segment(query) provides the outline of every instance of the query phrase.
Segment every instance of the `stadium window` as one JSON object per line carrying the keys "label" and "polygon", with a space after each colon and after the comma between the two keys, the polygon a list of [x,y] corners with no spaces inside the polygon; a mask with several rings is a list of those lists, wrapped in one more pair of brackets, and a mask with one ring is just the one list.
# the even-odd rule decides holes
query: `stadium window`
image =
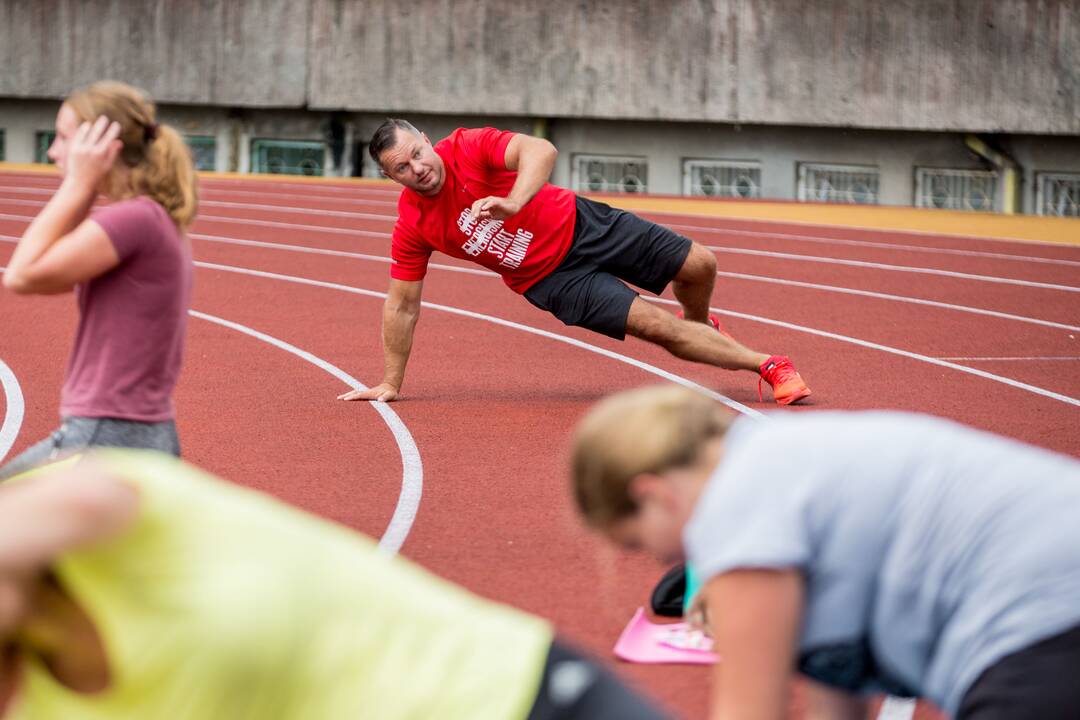
{"label": "stadium window", "polygon": [[760,163],[740,161],[687,159],[683,161],[683,195],[743,198],[759,198],[761,194],[761,172]]}
{"label": "stadium window", "polygon": [[34,163],[51,164],[51,161],[48,156],[48,150],[55,139],[56,134],[55,131],[39,131],[35,133],[35,148]]}
{"label": "stadium window", "polygon": [[915,195],[917,207],[979,211],[994,211],[997,188],[998,174],[992,171],[930,168],[916,168]]}
{"label": "stadium window", "polygon": [[1080,217],[1080,173],[1037,172],[1036,177],[1036,211],[1038,215],[1065,217]]}
{"label": "stadium window", "polygon": [[577,154],[573,156],[572,171],[572,188],[577,191],[628,193],[645,193],[648,188],[648,167],[645,158],[639,157]]}
{"label": "stadium window", "polygon": [[216,138],[213,136],[201,136],[189,135],[184,138],[190,149],[192,154],[192,158],[196,169],[203,171],[216,171]]}
{"label": "stadium window", "polygon": [[859,204],[877,204],[879,189],[879,170],[872,166],[808,163],[798,163],[798,200],[807,201]]}
{"label": "stadium window", "polygon": [[251,146],[251,166],[253,172],[258,173],[320,176],[324,174],[326,147],[324,143],[315,141],[299,141],[264,139],[254,139]]}

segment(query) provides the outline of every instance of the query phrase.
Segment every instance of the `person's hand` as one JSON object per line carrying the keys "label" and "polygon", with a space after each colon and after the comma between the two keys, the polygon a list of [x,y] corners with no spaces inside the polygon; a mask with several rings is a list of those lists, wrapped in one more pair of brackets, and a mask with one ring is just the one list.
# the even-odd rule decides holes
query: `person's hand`
{"label": "person's hand", "polygon": [[394,401],[398,396],[398,388],[388,383],[382,383],[374,387],[363,390],[353,390],[339,395],[336,399],[348,401],[357,401],[364,400],[368,401],[389,402]]}
{"label": "person's hand", "polygon": [[470,210],[472,217],[478,221],[491,219],[498,220],[505,220],[519,212],[522,206],[517,202],[507,197],[488,196],[474,202]]}
{"label": "person's hand", "polygon": [[118,139],[122,129],[119,123],[110,120],[104,116],[99,116],[94,123],[85,122],[80,125],[69,144],[65,168],[65,181],[84,190],[96,190],[114,165],[123,145],[122,141]]}
{"label": "person's hand", "polygon": [[692,629],[699,631],[711,638],[712,634],[709,620],[709,616],[707,604],[705,600],[704,593],[699,591],[693,598],[686,614],[686,621]]}
{"label": "person's hand", "polygon": [[0,574],[0,641],[9,636],[20,626],[25,619],[30,609],[31,595],[34,591],[37,576],[24,573],[6,572]]}

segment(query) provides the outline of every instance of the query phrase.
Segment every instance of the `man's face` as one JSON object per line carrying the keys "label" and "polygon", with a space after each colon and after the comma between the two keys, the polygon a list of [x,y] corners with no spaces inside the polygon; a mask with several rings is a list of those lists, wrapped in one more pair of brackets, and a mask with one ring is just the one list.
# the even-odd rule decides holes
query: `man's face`
{"label": "man's face", "polygon": [[427,136],[422,133],[418,135],[399,128],[396,132],[396,144],[383,152],[380,157],[380,164],[387,177],[421,195],[428,196],[436,195],[442,188],[445,178],[445,169],[443,161],[435,151]]}

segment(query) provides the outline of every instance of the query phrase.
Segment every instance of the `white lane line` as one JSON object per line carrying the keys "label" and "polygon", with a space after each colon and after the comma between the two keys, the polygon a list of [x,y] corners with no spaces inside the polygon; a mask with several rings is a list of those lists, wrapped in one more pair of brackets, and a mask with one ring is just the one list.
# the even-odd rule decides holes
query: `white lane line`
{"label": "white lane line", "polygon": [[[21,428],[25,410],[24,400],[19,383],[14,373],[7,364],[0,358],[0,381],[6,400],[6,408],[3,422],[0,426],[0,462],[2,462],[13,445]],[[0,271],[5,270],[1,266]]]}
{"label": "white lane line", "polygon": [[[257,220],[199,214],[197,221],[216,223],[236,224],[257,227],[267,227],[361,237],[383,239],[390,239],[393,235],[387,232],[371,231],[349,228],[291,223],[281,221]],[[34,219],[35,215],[19,215],[7,213],[0,213],[0,220],[29,221]]]}
{"label": "white lane line", "polygon": [[[688,217],[721,222],[730,221],[769,225],[783,225],[814,228],[826,230],[839,229],[876,233],[1003,243],[1061,248],[1070,244],[1049,241],[990,236],[978,236],[956,233],[814,222],[776,218],[764,218],[729,216],[647,209],[631,209],[630,212],[645,216],[654,215],[684,218]],[[313,199],[320,199],[320,193],[347,193],[355,197],[357,193],[376,194],[395,198],[400,194],[400,190],[369,187],[316,186],[303,184],[254,181],[256,187],[275,187],[288,188],[295,192],[281,193],[294,198],[298,192]],[[208,181],[204,179],[203,183],[210,189],[224,193],[241,192],[259,195],[256,191],[231,190],[227,180]],[[718,231],[716,227],[672,224],[667,227],[682,227],[705,231]],[[1025,257],[1033,262],[1059,262],[1070,265],[1073,261],[1045,258]],[[920,246],[908,246],[900,244],[900,248],[935,252],[939,249]],[[785,234],[766,231],[758,231],[762,236],[782,238]],[[311,209],[282,206],[284,210],[307,211]],[[7,189],[18,191],[23,188],[0,185],[0,190]],[[941,249],[950,252],[968,255],[968,251]],[[991,257],[1000,255],[995,253],[972,253]],[[325,196],[326,200],[341,200],[342,198]],[[836,244],[856,243],[860,241],[841,241]],[[1007,254],[1000,254],[1005,260],[1014,257]],[[372,201],[396,205],[394,201]],[[310,193],[312,188],[317,188],[320,192]],[[277,206],[262,206],[277,210]],[[610,199],[600,197],[599,201]],[[831,238],[821,238],[825,242]]]}
{"label": "white lane line", "polygon": [[1066,324],[1002,312],[943,302],[844,287],[732,272],[718,271],[717,275],[723,277],[818,290],[927,306],[1027,323],[1075,332],[1080,332],[1080,326]]}
{"label": "white lane line", "polygon": [[[260,192],[248,190],[225,189],[203,186],[200,190],[203,197],[209,192],[232,196],[253,196],[257,198],[266,198],[279,197],[296,199],[296,192]],[[375,205],[397,207],[396,201],[386,200],[363,199],[354,197],[342,198],[307,196],[330,202],[347,203],[357,205]],[[31,187],[17,187],[0,185],[0,191],[18,194],[37,195],[54,195],[57,188]]]}
{"label": "white lane line", "polygon": [[938,359],[949,361],[968,362],[978,362],[1017,361],[1021,362],[1034,361],[1080,361],[1080,356],[980,356],[978,357],[939,357]]}
{"label": "white lane line", "polygon": [[[411,434],[401,418],[386,403],[369,402],[390,429],[398,446],[403,468],[402,485],[393,515],[378,544],[380,550],[389,554],[397,553],[407,537],[416,516],[422,493],[423,469],[419,451]],[[286,351],[318,367],[347,385],[357,389],[368,389],[363,384],[334,365],[285,341],[232,321],[194,310],[188,310],[191,316],[243,333]]]}
{"label": "white lane line", "polygon": [[[423,307],[484,321],[554,340],[607,357],[640,369],[669,381],[697,390],[715,399],[733,410],[752,417],[762,417],[762,413],[690,380],[639,360],[569,337],[497,317],[450,306],[423,301]],[[195,262],[198,267],[326,288],[363,296],[385,299],[386,293],[337,283],[213,263]]]}
{"label": "white lane line", "polygon": [[[947,368],[1003,384],[1041,396],[1059,401],[1080,408],[1080,399],[1078,399],[1005,377],[940,359],[840,334],[745,313],[713,307],[712,312],[819,336],[868,348]],[[674,305],[679,305],[676,301],[660,298],[645,298],[653,302]]]}
{"label": "white lane line", "polygon": [[[393,262],[392,258],[385,256],[381,256],[328,249],[281,243],[247,240],[194,233],[190,233],[189,237],[196,239],[220,243],[282,250],[305,253],[345,257],[355,259],[389,264]],[[433,263],[429,263],[429,267],[455,272],[492,277],[499,277],[497,273],[472,267],[464,267]]]}
{"label": "white lane line", "polygon": [[925,274],[994,283],[1017,285],[1036,288],[1080,293],[1080,287],[993,276],[964,273],[923,267],[907,266],[790,253],[705,245],[707,249],[717,252],[765,257],[806,262],[821,263],[900,272]]}
{"label": "white lane line", "polygon": [[[1021,239],[1013,237],[970,235],[958,233],[857,225],[828,223],[772,218],[741,217],[644,209],[632,210],[635,214],[698,218],[705,220],[729,220],[776,225],[785,225],[814,228],[826,230],[839,228],[874,233],[905,235],[921,237],[943,238],[1040,246],[1050,248],[1060,248],[1077,247],[1071,244],[1044,240]],[[902,206],[896,209],[904,209]]]}
{"label": "white lane line", "polygon": [[[1080,407],[1080,400],[991,373],[908,351],[840,334],[739,312],[711,307],[713,312],[827,338],[872,349],[947,368],[996,382],[1068,404]],[[739,411],[757,414],[757,412],[730,399],[708,390],[697,384],[651,365],[571,338],[499,318],[453,307],[424,302],[425,307],[484,320],[561,341],[635,366],[674,382],[703,391]],[[211,263],[197,262],[196,266],[328,288],[371,297],[386,298],[385,293],[329,282]],[[659,298],[645,298],[654,302],[677,306],[676,301]]]}
{"label": "white lane line", "polygon": [[279,213],[351,218],[365,220],[384,221],[393,222],[397,220],[397,215],[387,215],[349,211],[316,209],[287,206],[270,205],[255,203],[245,203],[221,201],[201,201],[200,206],[242,209],[263,210]]}
{"label": "white lane line", "polygon": [[[876,292],[747,274],[718,271],[718,276],[854,295],[940,308],[1022,322],[1071,331],[1080,332],[1080,326],[1076,326],[1007,313],[954,304]],[[390,257],[272,242],[246,240],[193,233],[192,238],[214,242],[306,253],[323,254],[384,263],[392,263]],[[498,274],[487,270],[436,263],[429,263],[429,268],[496,278]]]}
{"label": "white lane line", "polygon": [[[728,228],[705,227],[681,224],[666,225],[673,230],[682,230],[723,235],[733,235],[832,245],[896,250],[967,257],[981,257],[999,260],[1051,264],[1075,267],[1080,267],[1080,261],[1003,253],[950,248],[939,248],[928,246],[837,238],[830,237]],[[834,226],[841,229],[846,226]]]}
{"label": "white lane line", "polygon": [[[1080,267],[1080,261],[1052,258],[951,248],[940,248],[892,243],[775,232],[701,226],[682,223],[666,225],[675,230],[717,234],[767,238],[832,245],[873,248],[970,257],[981,257],[998,260]],[[395,222],[398,216],[347,211],[322,210],[292,206],[205,200],[200,204],[205,207],[211,206],[286,212],[301,214],[346,217],[376,221]],[[232,221],[247,224],[268,224],[260,220],[254,221],[249,219],[200,216],[203,220],[218,222]],[[726,220],[781,224],[786,221],[736,218],[719,218]],[[283,225],[304,229],[324,229],[318,226],[287,223]],[[45,205],[36,201],[20,201],[4,199],[17,204]],[[223,193],[234,192],[266,197],[265,195],[251,191],[223,191]],[[369,202],[396,206],[395,202],[354,200],[354,202]],[[53,192],[48,191],[10,188],[16,192]],[[932,237],[966,237],[943,234],[924,233]],[[841,225],[819,227],[861,230]],[[1055,243],[1041,243],[1056,247],[1068,247]],[[356,231],[361,234],[380,235],[376,233]],[[997,243],[1005,239],[989,238]],[[881,232],[905,232],[901,231],[884,230]],[[1012,241],[1026,244],[1030,241]],[[285,196],[296,198],[294,194]]]}
{"label": "white lane line", "polygon": [[[1031,324],[1074,332],[1080,332],[1079,326],[986,309],[892,294],[814,283],[741,273],[718,271],[716,275],[723,277],[844,294],[939,308]],[[389,257],[274,242],[248,240],[211,235],[192,233],[191,238],[214,242],[306,253],[346,257],[361,260],[386,263],[393,262]],[[435,263],[430,263],[429,268],[495,278],[499,274],[482,269]],[[18,241],[14,236],[0,235],[0,241]]]}

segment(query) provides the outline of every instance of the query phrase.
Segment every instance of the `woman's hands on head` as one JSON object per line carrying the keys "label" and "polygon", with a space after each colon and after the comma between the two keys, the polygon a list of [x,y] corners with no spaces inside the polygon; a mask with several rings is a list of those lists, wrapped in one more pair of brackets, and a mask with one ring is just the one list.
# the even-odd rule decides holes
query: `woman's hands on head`
{"label": "woman's hands on head", "polygon": [[83,122],[70,141],[66,161],[64,182],[79,188],[96,192],[113,167],[124,143],[118,139],[122,129],[120,124],[100,115],[93,123]]}

